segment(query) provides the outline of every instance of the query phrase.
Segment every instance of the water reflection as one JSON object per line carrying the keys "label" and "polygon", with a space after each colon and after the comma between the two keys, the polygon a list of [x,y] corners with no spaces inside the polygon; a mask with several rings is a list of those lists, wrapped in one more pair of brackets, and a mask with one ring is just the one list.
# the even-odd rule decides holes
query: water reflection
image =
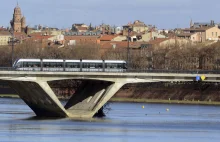
{"label": "water reflection", "polygon": [[35,117],[35,114],[20,99],[0,99],[0,141],[19,142],[27,142],[32,141],[36,142],[43,141],[47,142],[49,141],[58,142],[60,141],[65,142],[69,141],[94,142],[113,142],[111,141],[120,142],[132,142],[136,141],[141,142],[151,141],[158,142],[164,141],[175,142],[193,142],[198,141],[202,142],[209,141],[219,141],[220,123],[220,107],[216,106],[184,105],[148,104],[114,103],[110,103],[110,107],[111,109],[105,118],[96,118],[80,120],[67,118],[63,119],[41,118]]}

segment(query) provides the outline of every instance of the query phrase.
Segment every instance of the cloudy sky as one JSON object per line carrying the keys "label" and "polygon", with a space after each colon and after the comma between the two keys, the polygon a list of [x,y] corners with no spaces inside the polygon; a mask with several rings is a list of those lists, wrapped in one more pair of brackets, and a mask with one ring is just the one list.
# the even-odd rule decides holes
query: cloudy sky
{"label": "cloudy sky", "polygon": [[94,25],[98,25],[102,23],[107,23],[113,25],[121,26],[135,20],[140,20],[148,24],[156,25],[160,29],[166,28],[167,29],[176,27],[181,28],[188,27],[191,18],[196,22],[208,22],[213,19],[216,22],[220,22],[220,13],[219,15],[220,1],[218,0],[208,0],[210,1],[203,0],[0,0],[0,26],[9,26],[9,22],[12,18],[13,10],[16,5],[17,5],[17,1],[22,10],[22,14],[26,17],[27,23],[28,25],[33,26],[39,24],[60,28],[65,28],[70,27],[74,23],[84,23],[89,24],[90,22]]}

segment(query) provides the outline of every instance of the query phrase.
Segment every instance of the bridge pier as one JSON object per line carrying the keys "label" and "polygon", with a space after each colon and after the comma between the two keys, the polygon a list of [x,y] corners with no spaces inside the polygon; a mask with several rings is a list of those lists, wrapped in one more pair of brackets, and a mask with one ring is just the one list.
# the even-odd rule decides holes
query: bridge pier
{"label": "bridge pier", "polygon": [[72,116],[73,117],[93,117],[98,110],[101,109],[102,106],[105,105],[110,98],[125,84],[123,83],[118,83],[102,81],[93,81],[89,80],[91,81],[85,81],[79,88],[76,92],[70,99],[65,106],[65,108]]}
{"label": "bridge pier", "polygon": [[23,101],[34,111],[37,116],[54,117],[67,117],[68,115],[67,111],[65,110],[63,106],[58,99],[47,83],[48,82],[40,82],[22,81],[8,81],[8,83],[18,94]]}
{"label": "bridge pier", "polygon": [[34,111],[37,116],[44,117],[65,117],[86,118],[90,118],[94,116],[107,102],[125,83],[115,82],[102,81],[86,80],[79,88],[73,96],[72,96],[64,107],[59,100],[50,87],[47,82],[43,81],[7,81],[10,86],[15,90],[23,101]]}

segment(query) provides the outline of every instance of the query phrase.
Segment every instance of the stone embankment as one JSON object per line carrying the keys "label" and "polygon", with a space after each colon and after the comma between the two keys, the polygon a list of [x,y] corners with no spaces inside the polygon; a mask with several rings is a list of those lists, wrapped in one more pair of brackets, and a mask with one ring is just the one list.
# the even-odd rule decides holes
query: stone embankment
{"label": "stone embankment", "polygon": [[120,98],[120,100],[123,100],[123,98],[133,100],[137,99],[138,100],[144,99],[147,100],[158,100],[173,101],[171,100],[179,101],[183,101],[188,102],[186,101],[197,102],[201,102],[199,101],[208,102],[220,102],[220,84],[214,83],[207,83],[197,82],[195,83],[152,83],[132,84],[128,84],[121,88],[114,97],[115,98]]}

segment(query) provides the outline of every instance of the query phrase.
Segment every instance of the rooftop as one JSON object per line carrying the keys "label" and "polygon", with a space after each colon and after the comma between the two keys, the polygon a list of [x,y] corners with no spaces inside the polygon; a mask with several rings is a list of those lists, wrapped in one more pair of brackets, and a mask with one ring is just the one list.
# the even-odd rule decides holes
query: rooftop
{"label": "rooftop", "polygon": [[170,39],[171,38],[157,38],[154,40],[149,41],[149,44],[156,45],[156,44],[160,44],[160,43]]}

